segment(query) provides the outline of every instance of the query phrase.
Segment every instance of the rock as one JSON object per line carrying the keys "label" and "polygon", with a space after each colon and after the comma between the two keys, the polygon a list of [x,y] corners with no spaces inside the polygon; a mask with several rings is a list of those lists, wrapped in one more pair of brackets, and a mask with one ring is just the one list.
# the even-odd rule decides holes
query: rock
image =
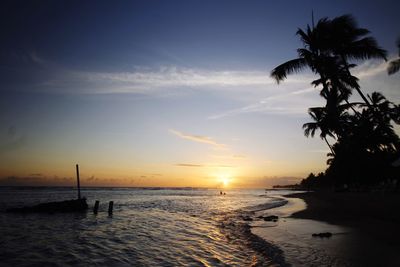
{"label": "rock", "polygon": [[254,220],[250,217],[248,216],[246,216],[241,218],[245,221],[252,221]]}
{"label": "rock", "polygon": [[263,218],[265,222],[266,221],[270,221],[277,222],[279,218],[278,216],[274,215],[269,215],[271,216],[267,216]]}
{"label": "rock", "polygon": [[313,237],[328,238],[330,238],[332,235],[333,234],[329,232],[325,232],[323,233],[316,233],[312,234]]}

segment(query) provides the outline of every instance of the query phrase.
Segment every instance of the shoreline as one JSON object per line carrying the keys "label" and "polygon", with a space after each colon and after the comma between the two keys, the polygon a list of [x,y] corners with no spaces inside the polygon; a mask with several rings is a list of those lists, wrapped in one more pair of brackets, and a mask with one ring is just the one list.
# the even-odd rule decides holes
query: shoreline
{"label": "shoreline", "polygon": [[307,208],[304,210],[298,211],[292,214],[292,218],[312,219],[325,221],[331,223],[347,223],[355,219],[374,219],[394,222],[395,223],[400,223],[400,213],[393,211],[400,210],[400,194],[376,192],[370,193],[351,193],[347,192],[343,193],[327,192],[306,192],[302,193],[296,193],[285,195],[284,198],[299,198],[306,202]]}
{"label": "shoreline", "polygon": [[372,235],[380,240],[393,245],[400,245],[400,211],[400,194],[378,192],[370,193],[353,193],[347,192],[343,193],[325,192],[306,192],[304,193],[295,193],[284,196],[288,199],[295,198],[302,199],[306,204],[306,209],[294,212],[290,217],[297,219],[307,219],[325,222],[331,224],[355,228],[364,233]]}
{"label": "shoreline", "polygon": [[[400,266],[400,227],[398,210],[400,203],[400,196],[390,194],[386,195],[379,193],[347,193],[308,192],[304,193],[293,193],[281,196],[289,201],[286,205],[257,213],[256,215],[279,215],[279,219],[276,223],[270,222],[256,221],[252,222],[252,233],[264,239],[269,243],[282,249],[285,260],[293,266]],[[333,235],[328,238],[313,237],[312,234],[329,232]]]}

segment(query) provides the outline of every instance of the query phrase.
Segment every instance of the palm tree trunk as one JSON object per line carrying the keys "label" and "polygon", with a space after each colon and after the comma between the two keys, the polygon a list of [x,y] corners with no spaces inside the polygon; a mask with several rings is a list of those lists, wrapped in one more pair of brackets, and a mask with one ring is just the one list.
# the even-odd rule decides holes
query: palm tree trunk
{"label": "palm tree trunk", "polygon": [[353,111],[355,115],[359,118],[361,117],[361,114],[353,108],[353,107],[347,99],[345,99],[346,104],[350,105],[349,106]]}
{"label": "palm tree trunk", "polygon": [[[359,88],[356,87],[355,89],[356,89],[358,93],[366,104],[367,104],[368,107],[371,108],[371,104]],[[343,62],[345,66],[345,69],[348,75],[351,76],[351,75],[348,64],[343,54],[341,56]]]}
{"label": "palm tree trunk", "polygon": [[367,105],[370,109],[372,107],[371,104],[359,88],[355,88],[361,97]]}
{"label": "palm tree trunk", "polygon": [[330,150],[333,155],[335,156],[335,152],[334,152],[332,147],[327,140],[325,136],[324,139]]}

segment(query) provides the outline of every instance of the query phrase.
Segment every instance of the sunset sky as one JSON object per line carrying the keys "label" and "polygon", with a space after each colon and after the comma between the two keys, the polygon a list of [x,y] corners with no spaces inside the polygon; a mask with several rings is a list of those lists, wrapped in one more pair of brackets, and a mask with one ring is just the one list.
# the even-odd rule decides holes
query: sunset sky
{"label": "sunset sky", "polygon": [[[309,83],[316,78],[309,72],[293,75],[279,85],[268,75],[275,66],[297,56],[296,49],[302,46],[295,32],[310,23],[312,9],[316,19],[353,14],[360,26],[369,29],[382,47],[388,51],[390,59],[397,57],[396,39],[400,36],[400,1],[156,1],[144,1],[63,1],[7,1],[0,4],[0,185],[74,185],[76,163],[80,163],[82,186],[149,186],[266,187],[275,184],[294,183],[309,173],[325,170],[328,149],[320,138],[304,138],[302,125],[310,120],[306,110],[310,107],[322,106],[324,101]],[[386,72],[387,62],[371,61],[362,63],[352,73],[359,78],[364,93],[379,91],[396,104],[400,102],[400,73],[388,77]],[[355,93],[350,100],[357,101]]]}

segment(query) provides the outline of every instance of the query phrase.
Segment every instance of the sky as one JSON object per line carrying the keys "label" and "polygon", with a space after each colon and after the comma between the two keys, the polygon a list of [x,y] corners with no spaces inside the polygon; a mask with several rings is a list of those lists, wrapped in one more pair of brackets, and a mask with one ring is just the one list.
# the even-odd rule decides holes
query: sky
{"label": "sky", "polygon": [[[393,60],[398,56],[396,40],[400,35],[399,1],[393,1],[171,1],[2,1],[0,12],[0,185],[49,185],[72,186],[75,182],[75,164],[80,164],[82,186],[218,187],[262,188],[274,185],[295,183],[312,172],[325,171],[328,149],[320,138],[305,138],[301,125],[310,121],[307,108],[325,105],[317,90],[309,84],[316,77],[308,71],[293,75],[278,85],[270,76],[271,70],[278,65],[297,56],[296,49],[302,45],[295,31],[311,23],[312,11],[315,19],[352,14],[360,26],[368,29]],[[365,93],[379,91],[396,104],[400,102],[399,74],[388,76],[386,72],[387,62],[381,61],[356,62],[359,66],[353,71]],[[357,94],[350,99],[357,102]]]}

